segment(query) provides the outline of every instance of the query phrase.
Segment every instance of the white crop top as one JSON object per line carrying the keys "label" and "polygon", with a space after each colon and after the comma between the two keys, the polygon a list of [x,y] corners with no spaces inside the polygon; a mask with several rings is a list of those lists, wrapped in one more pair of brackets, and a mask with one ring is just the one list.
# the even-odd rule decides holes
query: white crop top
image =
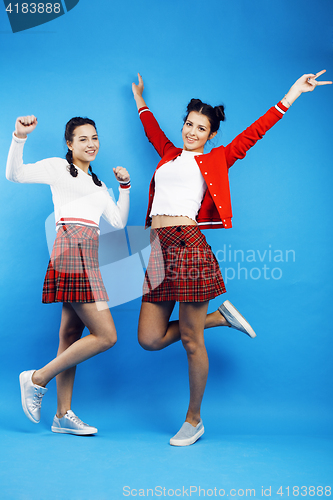
{"label": "white crop top", "polygon": [[161,166],[155,173],[155,192],[152,206],[150,216],[158,215],[181,216],[186,216],[195,221],[207,186],[194,157],[201,154],[183,150],[181,154],[173,160]]}

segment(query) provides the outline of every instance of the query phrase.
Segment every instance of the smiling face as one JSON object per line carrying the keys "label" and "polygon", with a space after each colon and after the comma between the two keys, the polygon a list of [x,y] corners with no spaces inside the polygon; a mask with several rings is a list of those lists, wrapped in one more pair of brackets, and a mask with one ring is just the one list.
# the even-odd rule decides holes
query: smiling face
{"label": "smiling face", "polygon": [[85,124],[79,126],[75,128],[73,135],[72,141],[67,141],[68,148],[72,151],[73,157],[73,163],[80,168],[87,172],[90,162],[94,160],[98,152],[99,148],[99,141],[97,132],[94,126],[90,124]]}
{"label": "smiling face", "polygon": [[191,111],[188,115],[184,123],[182,131],[182,136],[184,144],[183,150],[195,152],[203,153],[205,144],[206,144],[207,140],[211,139],[215,136],[217,132],[210,134],[211,126],[209,120],[206,116],[202,114],[195,111]]}

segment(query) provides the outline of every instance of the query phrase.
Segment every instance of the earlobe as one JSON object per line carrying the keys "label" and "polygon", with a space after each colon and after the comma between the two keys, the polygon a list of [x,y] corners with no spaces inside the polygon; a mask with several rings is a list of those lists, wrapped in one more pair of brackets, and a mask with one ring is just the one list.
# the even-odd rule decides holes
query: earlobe
{"label": "earlobe", "polygon": [[214,138],[217,134],[217,131],[213,132],[211,135],[210,133],[209,140],[210,140]]}

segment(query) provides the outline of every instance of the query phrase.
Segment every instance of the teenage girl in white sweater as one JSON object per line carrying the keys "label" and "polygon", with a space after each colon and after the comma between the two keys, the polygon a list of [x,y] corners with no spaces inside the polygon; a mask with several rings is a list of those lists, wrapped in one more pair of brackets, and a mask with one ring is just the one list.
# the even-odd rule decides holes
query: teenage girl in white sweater
{"label": "teenage girl in white sweater", "polygon": [[[53,197],[55,212],[57,235],[44,282],[43,295],[43,303],[63,302],[57,357],[40,369],[22,372],[20,378],[22,405],[25,413],[32,422],[36,423],[40,422],[40,410],[42,398],[47,391],[46,384],[56,376],[57,386],[58,406],[52,427],[53,432],[80,434],[95,434],[97,429],[82,422],[71,410],[71,404],[76,365],[89,358],[112,347],[117,339],[115,326],[109,309],[107,305],[108,297],[102,281],[98,265],[98,251],[99,221],[101,214],[113,226],[120,229],[126,225],[129,208],[129,196],[130,178],[126,168],[118,167],[113,169],[115,175],[120,184],[118,201],[116,205],[104,185],[91,170],[90,162],[94,160],[99,150],[99,141],[94,121],[84,118],[74,118],[67,123],[65,134],[68,150],[66,159],[51,158],[27,165],[23,164],[23,147],[27,137],[37,126],[36,116],[24,116],[17,119],[7,163],[6,178],[12,181],[22,183],[44,183],[50,185]],[[89,329],[89,334],[81,338],[85,326]]]}

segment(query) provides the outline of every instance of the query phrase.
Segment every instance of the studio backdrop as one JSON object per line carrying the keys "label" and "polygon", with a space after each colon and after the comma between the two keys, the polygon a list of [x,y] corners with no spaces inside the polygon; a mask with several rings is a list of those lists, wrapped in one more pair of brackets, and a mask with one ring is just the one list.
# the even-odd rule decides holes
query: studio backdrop
{"label": "studio backdrop", "polygon": [[[2,213],[1,242],[1,333],[0,370],[10,386],[2,384],[0,396],[18,420],[16,387],[18,372],[45,364],[56,354],[61,305],[41,305],[41,290],[54,235],[53,205],[49,186],[13,184],[5,179],[6,160],[17,115],[34,114],[38,119],[37,129],[29,136],[24,151],[25,164],[54,156],[65,157],[64,126],[72,116],[88,116],[96,121],[101,148],[93,169],[118,198],[118,188],[111,168],[122,165],[131,173],[131,206],[127,229],[115,232],[104,221],[101,225],[100,262],[118,335],[116,348],[83,364],[78,368],[75,397],[82,407],[92,402],[104,412],[112,406],[113,418],[139,425],[142,429],[167,417],[177,426],[185,414],[188,390],[186,356],[180,343],[158,353],[145,352],[137,343],[137,327],[142,283],[149,253],[149,230],[144,229],[149,183],[159,158],[144,135],[130,87],[140,71],[145,83],[144,97],[168,137],[176,145],[182,147],[181,130],[187,102],[194,97],[214,105],[225,104],[226,120],[210,147],[228,144],[235,136],[277,103],[302,74],[327,69],[327,79],[332,79],[332,3],[324,0],[310,5],[298,0],[287,2],[213,0],[209,2],[169,0],[164,2],[148,0],[119,2],[82,0],[54,3],[37,18],[35,12],[17,12],[17,4],[6,2],[1,16],[0,153],[2,169],[0,184]],[[305,433],[326,434],[332,432],[332,329],[331,325],[332,283],[332,115],[333,109],[332,88],[327,86],[301,96],[284,116],[249,153],[232,167],[229,174],[233,208],[233,229],[207,229],[204,233],[218,260],[228,292],[210,303],[210,313],[228,298],[251,323],[258,336],[253,340],[232,329],[214,328],[204,333],[211,366],[202,412],[218,430],[222,419],[224,433]],[[45,412],[53,415],[56,391],[45,403]]]}

